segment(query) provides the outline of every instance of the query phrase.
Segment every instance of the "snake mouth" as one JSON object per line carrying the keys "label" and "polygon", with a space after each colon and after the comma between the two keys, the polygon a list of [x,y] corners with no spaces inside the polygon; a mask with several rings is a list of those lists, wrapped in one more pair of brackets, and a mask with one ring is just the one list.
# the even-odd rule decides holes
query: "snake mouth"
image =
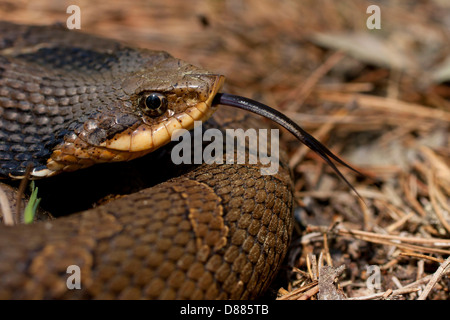
{"label": "snake mouth", "polygon": [[[217,107],[213,102],[215,97],[224,84],[225,77],[221,75],[210,74],[197,76],[207,76],[208,86],[198,90],[208,88],[202,92],[203,98],[198,101],[186,103],[187,108],[181,112],[171,115],[166,119],[151,125],[142,122],[135,126],[125,130],[113,138],[96,145],[89,144],[78,136],[71,136],[74,138],[67,138],[64,143],[56,148],[47,162],[47,168],[39,171],[33,171],[32,176],[39,177],[50,176],[58,173],[62,171],[73,171],[91,166],[97,163],[128,161],[140,157],[157,149],[170,142],[173,132],[178,129],[184,129],[189,130],[193,129],[195,121],[205,121],[213,114]],[[192,91],[196,88],[188,88]]]}

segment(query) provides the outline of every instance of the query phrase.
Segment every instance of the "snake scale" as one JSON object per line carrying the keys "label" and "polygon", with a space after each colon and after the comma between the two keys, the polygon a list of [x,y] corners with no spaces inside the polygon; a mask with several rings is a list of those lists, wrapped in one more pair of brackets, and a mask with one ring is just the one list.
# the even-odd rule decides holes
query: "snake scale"
{"label": "snake scale", "polygon": [[[198,68],[162,52],[132,48],[114,41],[51,26],[26,26],[0,22],[0,174],[5,178],[24,178],[27,167],[31,167],[31,178],[51,177],[42,180],[56,180],[58,189],[70,188],[64,178],[88,172],[81,180],[86,184],[94,184],[94,171],[106,168],[112,176],[121,170],[113,166],[125,161],[130,164],[139,163],[149,171],[138,176],[152,178],[162,174],[166,178],[149,182],[140,190],[85,211],[54,220],[26,225],[0,226],[0,299],[253,299],[261,295],[272,281],[287,251],[293,227],[292,210],[293,206],[292,181],[285,154],[281,151],[279,171],[273,175],[261,175],[261,164],[236,164],[218,163],[176,167],[163,155],[172,132],[179,128],[192,129],[194,120],[204,121],[205,125],[223,130],[227,128],[264,128],[265,124],[250,114],[237,109],[219,107],[215,100],[224,80],[223,76]],[[68,289],[66,282],[68,278],[67,268],[72,265],[80,266],[81,274],[81,289]],[[91,165],[118,162],[113,164]]]}

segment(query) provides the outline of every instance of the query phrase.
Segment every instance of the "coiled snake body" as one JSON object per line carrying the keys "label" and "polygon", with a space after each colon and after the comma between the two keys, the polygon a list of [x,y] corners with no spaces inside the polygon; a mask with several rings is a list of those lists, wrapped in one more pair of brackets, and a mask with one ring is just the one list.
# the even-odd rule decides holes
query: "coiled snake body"
{"label": "coiled snake body", "polygon": [[[0,228],[0,298],[7,299],[249,299],[259,297],[272,281],[287,251],[293,226],[292,213],[293,201],[291,176],[282,151],[279,157],[280,166],[275,174],[263,175],[261,162],[242,164],[225,161],[215,163],[177,166],[167,156],[172,133],[177,129],[192,129],[195,121],[206,121],[205,126],[220,129],[225,135],[225,129],[264,128],[263,123],[249,114],[236,109],[217,108],[219,104],[241,108],[267,117],[282,125],[318,154],[349,184],[331,160],[347,165],[296,124],[275,110],[249,99],[218,92],[225,77],[198,68],[162,52],[130,48],[114,41],[53,27],[22,26],[0,21],[0,176],[11,179],[23,178],[27,170],[34,179],[62,174],[45,180],[54,180],[59,195],[76,197],[75,191],[87,189],[86,196],[96,192],[96,171],[108,171],[108,176],[127,176],[127,183],[119,183],[130,189],[130,194],[89,210],[51,221]],[[68,270],[74,266],[80,269],[81,289],[69,289]],[[249,158],[259,144],[243,142],[244,149],[237,148],[231,156]],[[130,177],[115,165],[130,160],[130,167],[140,165],[137,176]],[[68,177],[81,177],[74,188]],[[136,180],[146,181],[136,187],[130,187]],[[59,196],[53,196],[42,201],[56,201]],[[95,164],[117,162],[113,165],[90,166]],[[64,206],[73,211],[76,205]]]}
{"label": "coiled snake body", "polygon": [[[0,226],[0,299],[130,298],[167,299],[253,299],[265,290],[276,272],[286,252],[292,229],[292,199],[290,173],[283,162],[277,175],[260,175],[260,165],[217,164],[201,165],[182,175],[90,210],[52,221],[11,227]],[[211,107],[212,99],[223,83],[223,77],[195,67],[161,52],[128,48],[116,42],[53,27],[29,27],[0,22],[0,173],[5,177],[22,177],[28,164],[32,165],[32,177],[50,176],[62,171],[73,171],[100,162],[125,161],[140,157],[166,143],[175,128],[192,128],[194,119],[203,121],[210,117],[216,106]],[[210,121],[217,127],[249,128],[262,126],[236,110],[219,110]],[[156,115],[146,112],[145,98],[154,93],[164,95],[167,109]],[[67,289],[67,268],[74,265],[81,269],[81,289]],[[165,170],[162,163],[156,170]]]}

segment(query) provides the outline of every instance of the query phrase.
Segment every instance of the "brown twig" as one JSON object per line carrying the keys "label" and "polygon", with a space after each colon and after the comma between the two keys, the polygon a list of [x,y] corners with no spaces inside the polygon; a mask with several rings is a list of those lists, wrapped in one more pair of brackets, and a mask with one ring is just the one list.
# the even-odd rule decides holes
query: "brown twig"
{"label": "brown twig", "polygon": [[310,289],[315,287],[318,285],[318,281],[316,280],[300,288],[295,289],[288,293],[276,299],[279,300],[297,300],[298,298],[304,294],[304,292],[310,290]]}
{"label": "brown twig", "polygon": [[317,294],[319,291],[319,286],[317,285],[312,288],[299,297],[297,300],[306,300]]}

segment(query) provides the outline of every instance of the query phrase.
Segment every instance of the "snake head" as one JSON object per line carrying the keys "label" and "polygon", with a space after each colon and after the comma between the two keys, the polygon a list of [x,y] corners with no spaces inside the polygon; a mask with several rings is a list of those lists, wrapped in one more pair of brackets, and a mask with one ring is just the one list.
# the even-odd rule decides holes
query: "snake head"
{"label": "snake head", "polygon": [[181,129],[191,130],[194,126],[194,121],[206,121],[216,109],[212,104],[213,99],[224,83],[224,76],[208,72],[185,62],[169,56],[155,65],[153,64],[125,79],[122,83],[122,88],[131,103],[134,114],[138,116],[140,120],[139,126],[114,137],[106,142],[106,147],[111,149],[134,152],[155,150],[169,141],[174,130]]}
{"label": "snake head", "polygon": [[52,175],[61,171],[71,171],[90,166],[96,163],[107,162],[127,161],[144,155],[157,149],[171,141],[172,133],[178,129],[184,129],[191,130],[194,126],[194,121],[206,121],[217,108],[211,104],[215,96],[222,86],[224,81],[224,77],[204,70],[172,57],[166,53],[162,52],[145,51],[150,58],[140,65],[138,70],[121,72],[122,76],[115,80],[112,84],[113,92],[102,96],[103,101],[95,103],[101,106],[68,134],[64,136],[64,142],[56,147],[47,163],[48,169],[34,175]]}

